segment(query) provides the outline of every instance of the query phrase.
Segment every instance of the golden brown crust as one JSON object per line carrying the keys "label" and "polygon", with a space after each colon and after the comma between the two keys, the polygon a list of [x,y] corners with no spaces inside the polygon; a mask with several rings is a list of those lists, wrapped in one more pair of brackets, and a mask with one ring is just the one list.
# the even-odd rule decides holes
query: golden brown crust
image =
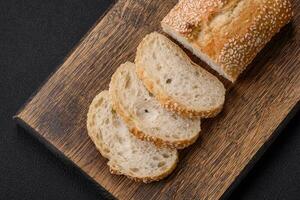
{"label": "golden brown crust", "polygon": [[157,147],[161,148],[163,147],[181,149],[185,148],[188,146],[192,144],[196,141],[199,136],[199,134],[196,135],[192,138],[188,140],[173,141],[173,142],[165,140],[163,140],[160,138],[148,135],[147,135],[141,131],[134,127],[135,128],[130,129],[131,133],[138,138],[142,140],[147,141],[154,143]]}
{"label": "golden brown crust", "polygon": [[[179,160],[177,154],[176,159],[175,164],[173,165],[163,173],[159,175],[155,176],[147,177],[137,177],[131,176],[127,174],[124,174],[116,167],[109,165],[108,164],[109,168],[111,174],[119,175],[123,175],[132,180],[136,182],[150,183],[156,181],[162,180],[163,179],[169,175],[173,172],[177,165]],[[178,152],[177,153],[178,155]]]}
{"label": "golden brown crust", "polygon": [[219,66],[229,80],[235,81],[239,75],[254,58],[265,45],[281,28],[291,20],[293,14],[291,2],[287,0],[197,0],[181,0],[162,21],[162,26],[168,26],[172,31],[189,40],[190,44],[195,49],[205,54]]}

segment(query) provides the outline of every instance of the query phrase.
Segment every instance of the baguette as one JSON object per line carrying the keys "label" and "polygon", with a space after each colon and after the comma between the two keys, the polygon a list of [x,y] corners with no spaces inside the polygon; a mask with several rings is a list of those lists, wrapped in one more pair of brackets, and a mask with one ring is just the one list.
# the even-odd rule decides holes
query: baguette
{"label": "baguette", "polygon": [[103,91],[95,97],[90,106],[87,118],[87,126],[88,134],[97,148],[103,156],[109,160],[107,164],[108,164],[111,173],[115,174],[124,175],[136,181],[142,181],[146,183],[159,180],[165,177],[173,171],[176,166],[178,159],[177,150],[175,150],[164,148],[158,148],[154,145],[148,142],[140,140],[131,135],[125,124],[113,110],[109,97],[108,91]]}
{"label": "baguette", "polygon": [[110,83],[109,90],[112,100],[114,108],[127,124],[131,132],[137,137],[143,140],[147,140],[152,142],[158,146],[167,146],[171,148],[176,148],[181,149],[186,147],[195,142],[199,135],[200,129],[200,120],[198,119],[193,120],[187,118],[183,118],[174,113],[165,110],[153,96],[149,93],[140,80],[139,80],[135,71],[135,64],[128,62],[119,67],[113,75]]}
{"label": "baguette", "polygon": [[176,112],[182,116],[191,118],[200,117],[206,118],[216,116],[222,109],[225,99],[225,89],[222,83],[214,76],[199,66],[192,62],[182,49],[162,34],[154,32],[145,37],[138,47],[135,61],[136,61],[137,74],[147,88],[160,102],[164,106],[171,111]]}
{"label": "baguette", "polygon": [[209,65],[221,75],[233,82],[234,82],[246,67],[279,30],[291,20],[293,14],[291,2],[287,0],[202,0],[181,0],[169,13],[162,21],[161,25],[164,31],[182,44]]}

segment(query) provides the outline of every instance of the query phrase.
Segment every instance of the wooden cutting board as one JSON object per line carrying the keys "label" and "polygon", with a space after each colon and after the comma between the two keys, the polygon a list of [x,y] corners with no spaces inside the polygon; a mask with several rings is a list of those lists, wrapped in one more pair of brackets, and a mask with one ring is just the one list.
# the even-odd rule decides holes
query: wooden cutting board
{"label": "wooden cutting board", "polygon": [[[223,112],[214,119],[203,120],[202,127],[202,136],[194,145],[180,152],[180,162],[176,170],[165,180],[150,184],[136,183],[122,176],[110,175],[105,160],[97,151],[87,135],[86,126],[86,114],[93,97],[101,91],[108,88],[110,77],[119,65],[128,60],[133,61],[137,45],[146,34],[155,30],[161,32],[160,25],[161,20],[175,4],[177,0],[119,0],[85,37],[64,62],[16,116],[17,121],[34,132],[42,141],[76,165],[85,173],[114,196],[121,199],[217,199],[226,195],[264,150],[276,134],[275,130],[279,127],[290,111],[298,104],[300,97],[300,35],[299,31],[300,17],[299,12],[295,12],[293,22],[288,25],[277,35],[273,39],[234,85],[225,82],[227,89],[226,102]],[[300,0],[293,0],[294,11],[300,10]],[[204,63],[193,57],[194,61],[205,67]]]}

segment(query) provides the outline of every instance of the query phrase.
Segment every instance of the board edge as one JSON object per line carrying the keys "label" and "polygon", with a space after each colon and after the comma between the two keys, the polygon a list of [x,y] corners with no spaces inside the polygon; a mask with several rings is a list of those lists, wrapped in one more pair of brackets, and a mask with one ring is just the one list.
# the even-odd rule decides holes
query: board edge
{"label": "board edge", "polygon": [[261,146],[251,159],[242,170],[232,183],[222,195],[219,200],[224,200],[228,199],[231,195],[237,188],[247,176],[249,173],[257,163],[263,156],[269,148],[271,146],[286,127],[288,124],[296,115],[300,110],[300,101],[299,101],[294,105],[293,105],[286,116],[273,132],[266,142]]}
{"label": "board edge", "polygon": [[60,160],[67,166],[73,168],[80,175],[89,181],[98,188],[101,194],[105,199],[112,200],[116,199],[116,197],[114,196],[103,187],[85,172],[75,163],[70,159],[64,155],[64,154],[48,141],[45,138],[41,137],[37,131],[28,124],[21,118],[17,116],[16,115],[13,119],[16,123],[18,125],[22,128],[32,136],[40,143],[48,149],[50,153]]}

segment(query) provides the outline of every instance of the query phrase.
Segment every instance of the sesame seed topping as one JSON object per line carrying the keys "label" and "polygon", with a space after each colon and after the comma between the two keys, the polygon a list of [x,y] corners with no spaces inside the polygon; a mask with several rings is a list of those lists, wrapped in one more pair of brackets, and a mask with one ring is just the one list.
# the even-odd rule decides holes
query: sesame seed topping
{"label": "sesame seed topping", "polygon": [[[193,44],[195,43],[199,49],[222,67],[226,74],[227,74],[235,79],[246,67],[254,58],[257,54],[274,35],[279,32],[280,28],[289,22],[293,14],[290,0],[261,0],[259,1],[247,0],[181,0],[179,2],[164,19],[163,22],[189,40]],[[239,20],[239,13],[234,16],[233,15],[238,8],[242,3],[244,7],[238,11],[247,15],[247,10],[251,9],[252,14],[248,14],[248,19],[243,20],[245,24],[239,23],[240,28],[233,27],[229,24]],[[210,23],[220,15],[223,15],[231,20],[219,28],[211,27]],[[205,29],[204,34],[210,37],[200,37],[200,32]],[[209,38],[209,41],[202,38]],[[224,15],[226,12],[231,14]]]}

